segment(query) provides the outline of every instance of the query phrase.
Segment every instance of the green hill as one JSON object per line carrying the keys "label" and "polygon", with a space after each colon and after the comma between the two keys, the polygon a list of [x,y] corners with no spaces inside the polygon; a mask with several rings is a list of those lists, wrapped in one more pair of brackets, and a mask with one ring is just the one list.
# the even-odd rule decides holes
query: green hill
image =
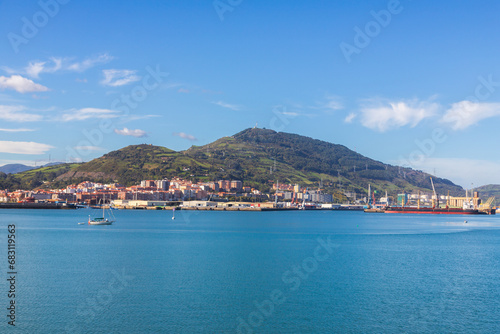
{"label": "green hill", "polygon": [[27,190],[37,188],[45,185],[56,187],[65,185],[65,183],[56,181],[57,177],[69,171],[77,168],[80,164],[75,163],[71,164],[60,164],[42,167],[14,174],[6,174],[0,171],[0,189],[7,189],[11,191],[19,189],[23,189]]}
{"label": "green hill", "polygon": [[[177,152],[164,147],[149,145],[132,145],[110,153],[86,163],[54,166],[59,168],[56,173],[53,169],[44,170],[38,169],[16,174],[24,180],[24,185],[34,185],[44,181],[51,181],[45,186],[57,186],[89,180],[104,182],[118,182],[125,185],[136,184],[142,180],[178,177],[195,181],[211,181],[223,179],[242,180],[246,184],[267,192],[274,182],[297,184],[316,189],[321,185],[325,191],[335,194],[354,192],[364,195],[369,182],[374,190],[387,191],[394,196],[397,192],[418,190],[431,191],[431,187],[428,174],[410,169],[385,164],[363,156],[346,147],[298,135],[254,128],[242,131],[230,137],[223,137],[212,143],[202,146],[194,146],[185,151]],[[447,179],[434,178],[436,189],[439,193],[461,194],[464,190]],[[26,183],[36,175],[37,182]]]}
{"label": "green hill", "polygon": [[170,178],[176,176],[183,178],[192,178],[193,171],[199,172],[209,167],[195,160],[181,152],[177,152],[164,147],[143,144],[128,146],[119,150],[110,152],[101,157],[84,164],[58,177],[58,181],[66,180],[71,181],[75,179],[96,180],[107,182],[117,182],[127,185],[133,185],[145,179],[160,179],[166,177]]}
{"label": "green hill", "polygon": [[[385,164],[363,156],[343,146],[330,143],[298,135],[262,129],[247,129],[231,137],[225,137],[205,146],[192,147],[184,153],[197,160],[212,166],[209,174],[212,179],[228,178],[233,179],[241,179],[248,183],[267,185],[277,180],[281,183],[298,183],[305,186],[316,187],[322,182],[324,188],[328,190],[364,192],[370,182],[375,189],[392,193],[420,189],[426,191],[431,191],[431,186],[428,174],[407,168],[402,168]],[[434,178],[437,192],[444,193],[449,190],[453,194],[462,192],[462,188],[445,179]]]}

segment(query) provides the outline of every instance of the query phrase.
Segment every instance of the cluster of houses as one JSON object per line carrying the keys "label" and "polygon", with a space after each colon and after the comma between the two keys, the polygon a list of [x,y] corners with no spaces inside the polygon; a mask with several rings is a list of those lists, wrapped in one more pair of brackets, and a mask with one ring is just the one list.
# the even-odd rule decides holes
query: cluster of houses
{"label": "cluster of houses", "polygon": [[32,190],[34,191],[20,190],[9,192],[5,190],[0,192],[0,202],[56,202],[77,203],[89,205],[107,204],[112,203],[121,206],[144,204],[151,205],[162,202],[190,202],[185,205],[198,205],[203,201],[207,202],[211,201],[215,202],[230,198],[243,198],[252,202],[285,202],[295,204],[307,202],[322,203],[329,203],[333,201],[332,195],[323,193],[318,190],[309,191],[297,185],[275,184],[273,194],[265,194],[256,189],[246,186],[239,180],[222,180],[214,182],[200,182],[196,183],[178,178],[168,180],[164,179],[158,180],[143,180],[139,184],[128,187],[116,183],[106,184],[87,181],[68,186],[62,189]]}
{"label": "cluster of houses", "polygon": [[150,200],[173,201],[196,200],[205,200],[212,196],[219,196],[226,195],[230,193],[250,193],[256,195],[260,195],[260,191],[247,187],[243,187],[242,181],[232,181],[222,180],[218,182],[199,183],[195,183],[177,178],[169,180],[144,180],[138,185],[126,187],[117,183],[105,184],[87,181],[74,185],[70,185],[62,189],[38,190],[29,191],[27,190],[18,190],[11,192],[4,190],[0,192],[0,202],[24,202],[47,201],[63,201],[73,203],[99,204],[99,202],[108,203],[113,200]]}

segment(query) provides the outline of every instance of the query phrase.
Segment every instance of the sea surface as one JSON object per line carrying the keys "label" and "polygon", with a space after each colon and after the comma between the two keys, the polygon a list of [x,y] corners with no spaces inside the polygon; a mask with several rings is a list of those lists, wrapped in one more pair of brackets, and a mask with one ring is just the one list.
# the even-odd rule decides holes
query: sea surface
{"label": "sea surface", "polygon": [[[0,210],[0,333],[27,333],[500,333],[500,216],[468,216],[375,214],[339,211],[253,212],[215,212],[177,211],[175,221],[170,211],[114,211],[117,221],[113,226],[78,225],[91,215],[98,216],[99,212],[91,209],[71,210],[5,210]],[[8,294],[7,240],[9,224],[15,224],[16,244],[15,284],[16,326],[8,325]]]}

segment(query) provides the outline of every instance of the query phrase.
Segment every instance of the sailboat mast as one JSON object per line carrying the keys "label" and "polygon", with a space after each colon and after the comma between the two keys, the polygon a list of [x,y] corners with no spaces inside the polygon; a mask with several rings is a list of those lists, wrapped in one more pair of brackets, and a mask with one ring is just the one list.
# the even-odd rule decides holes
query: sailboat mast
{"label": "sailboat mast", "polygon": [[368,192],[368,199],[367,201],[368,203],[367,202],[368,206],[369,206],[371,202],[371,186],[369,183]]}

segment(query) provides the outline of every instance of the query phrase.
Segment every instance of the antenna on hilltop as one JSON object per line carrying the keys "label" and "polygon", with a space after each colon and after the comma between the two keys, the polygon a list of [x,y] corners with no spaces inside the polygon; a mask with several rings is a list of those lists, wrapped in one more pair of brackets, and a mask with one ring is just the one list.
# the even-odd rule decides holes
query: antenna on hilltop
{"label": "antenna on hilltop", "polygon": [[258,126],[258,123],[257,121],[254,127],[255,130]]}

